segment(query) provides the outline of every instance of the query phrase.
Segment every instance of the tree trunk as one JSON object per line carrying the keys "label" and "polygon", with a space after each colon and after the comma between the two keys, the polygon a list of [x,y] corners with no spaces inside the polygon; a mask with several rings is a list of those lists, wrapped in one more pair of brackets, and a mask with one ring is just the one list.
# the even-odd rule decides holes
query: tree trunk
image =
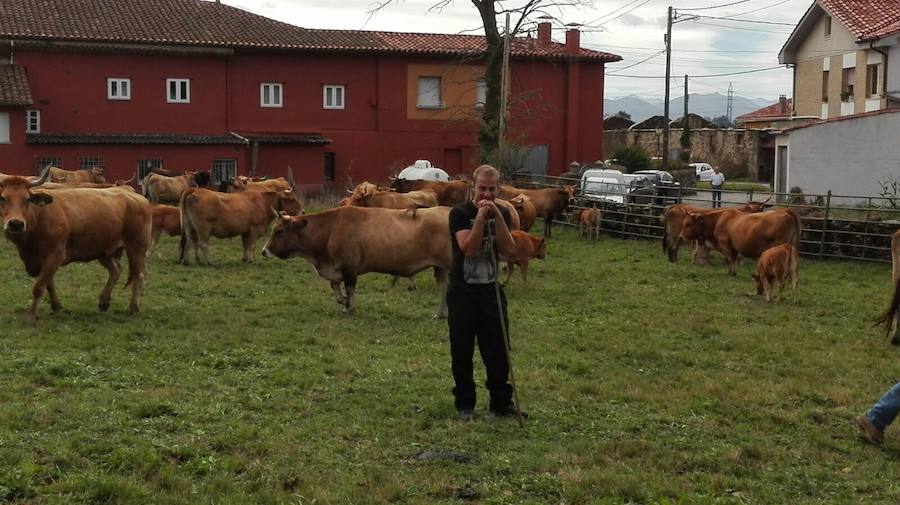
{"label": "tree trunk", "polygon": [[502,38],[499,32],[496,21],[495,0],[472,0],[482,19],[485,33],[486,44],[485,59],[485,77],[486,95],[482,118],[478,136],[481,163],[496,163],[498,158],[499,126],[501,97],[502,49]]}

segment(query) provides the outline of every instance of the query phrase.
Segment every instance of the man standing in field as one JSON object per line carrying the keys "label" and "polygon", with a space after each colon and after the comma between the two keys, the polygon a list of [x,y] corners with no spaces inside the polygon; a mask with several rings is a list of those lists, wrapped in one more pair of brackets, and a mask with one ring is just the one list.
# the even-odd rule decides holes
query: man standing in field
{"label": "man standing in field", "polygon": [[879,446],[883,444],[884,438],[884,431],[894,420],[900,412],[900,383],[897,383],[884,394],[871,408],[868,412],[856,418],[856,423],[860,430],[862,437],[870,443]]}
{"label": "man standing in field", "polygon": [[714,173],[711,177],[710,182],[712,193],[712,208],[720,208],[722,205],[722,189],[725,181],[725,177],[718,167],[713,167]]}
{"label": "man standing in field", "polygon": [[498,208],[494,201],[499,193],[499,172],[491,165],[481,165],[473,172],[474,190],[472,200],[454,207],[449,214],[449,225],[453,254],[447,296],[449,330],[455,403],[459,418],[465,421],[473,420],[476,401],[475,384],[473,380],[473,356],[476,339],[486,370],[486,387],[490,394],[490,411],[497,417],[516,416],[516,409],[512,399],[512,388],[509,382],[509,365],[502,325],[508,325],[506,297],[497,285],[497,254],[510,255],[514,252],[514,242],[509,230],[510,215],[506,209]]}

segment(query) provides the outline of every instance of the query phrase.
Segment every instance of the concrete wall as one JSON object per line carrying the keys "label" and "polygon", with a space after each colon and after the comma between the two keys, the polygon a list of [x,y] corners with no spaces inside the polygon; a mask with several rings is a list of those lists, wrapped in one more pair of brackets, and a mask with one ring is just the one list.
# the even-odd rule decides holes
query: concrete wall
{"label": "concrete wall", "polygon": [[889,61],[887,72],[886,92],[900,93],[900,45],[895,45],[890,48],[888,57]]}
{"label": "concrete wall", "polygon": [[[900,145],[897,141],[897,133],[900,129],[900,112],[890,112],[832,122],[828,122],[795,130],[779,137],[776,145],[786,145],[788,149],[788,159],[786,188],[798,186],[806,193],[823,194],[830,190],[835,194],[859,196],[879,196],[880,188],[878,181],[891,177],[900,177]],[[778,172],[784,168],[777,165],[775,179],[779,178]]]}
{"label": "concrete wall", "polygon": [[[749,176],[757,179],[760,162],[759,153],[760,138],[764,133],[758,130],[730,129],[699,129],[692,132],[691,162],[706,162],[719,167],[728,176]],[[616,130],[604,132],[604,152],[610,157],[617,148],[623,145],[640,145],[654,157],[661,157],[662,133],[657,134],[656,130]],[[680,149],[681,129],[671,129],[669,141],[673,159],[678,160],[677,153]]]}

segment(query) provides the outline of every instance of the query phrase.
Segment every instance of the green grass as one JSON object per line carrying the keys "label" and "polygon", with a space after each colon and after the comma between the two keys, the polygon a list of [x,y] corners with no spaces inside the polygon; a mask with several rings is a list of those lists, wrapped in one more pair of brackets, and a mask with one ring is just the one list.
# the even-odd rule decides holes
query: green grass
{"label": "green grass", "polygon": [[[869,323],[888,302],[889,265],[804,260],[799,297],[768,306],[752,294],[749,262],[731,279],[719,256],[707,267],[666,262],[658,243],[603,238],[598,242],[578,242],[572,230],[560,229],[548,248],[548,260],[533,264],[529,288],[516,276],[509,290],[515,369],[524,406],[531,414],[524,431],[513,422],[486,418],[486,394],[479,388],[479,419],[467,425],[454,420],[446,323],[430,319],[438,294],[430,275],[419,275],[419,292],[390,288],[387,275],[362,276],[355,315],[341,315],[328,287],[302,259],[241,264],[238,241],[213,241],[211,251],[218,264],[212,268],[174,266],[175,241],[163,239],[164,261],[152,260],[140,315],[126,317],[127,291],[117,287],[109,314],[95,311],[103,273],[98,263],[65,266],[56,279],[65,312],[52,316],[46,303],[34,325],[24,319],[31,283],[10,244],[0,248],[0,323],[4,328],[0,345],[0,502],[31,503],[275,504],[460,503],[463,495],[485,504],[606,503],[898,503],[900,495],[896,474],[900,442],[889,430],[886,450],[864,446],[851,422],[895,382],[898,355]],[[458,451],[470,456],[468,462],[419,460],[422,451]],[[485,380],[476,352],[477,383]]]}
{"label": "green grass", "polygon": [[[723,190],[748,191],[772,191],[771,185],[749,181],[726,181],[723,185]],[[695,188],[702,189],[710,189],[711,187],[709,181],[698,181]]]}

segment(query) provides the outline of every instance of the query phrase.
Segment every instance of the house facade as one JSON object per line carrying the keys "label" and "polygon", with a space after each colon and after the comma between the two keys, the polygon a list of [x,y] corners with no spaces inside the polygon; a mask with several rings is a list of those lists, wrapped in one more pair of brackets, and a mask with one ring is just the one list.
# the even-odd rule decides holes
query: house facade
{"label": "house facade", "polygon": [[787,40],[779,55],[779,63],[794,65],[793,107],[795,116],[816,116],[825,119],[891,108],[900,106],[900,33],[900,2],[892,1],[861,2],[853,0],[815,0]]}
{"label": "house facade", "polygon": [[[366,179],[380,180],[418,159],[427,159],[451,173],[471,170],[478,158],[476,138],[484,95],[483,37],[476,36],[303,29],[214,2],[199,0],[1,0],[0,15],[0,173],[33,173],[50,163],[69,169],[103,166],[111,179],[140,176],[153,166],[177,170],[211,169],[215,180],[239,174],[284,176],[290,166],[297,182],[310,189]],[[550,24],[541,25],[536,38],[516,38],[511,45],[509,140],[520,149],[544,154],[536,169],[561,173],[569,161],[602,159],[604,64],[620,57],[581,48],[578,30],[567,30],[565,44],[552,41]]]}

